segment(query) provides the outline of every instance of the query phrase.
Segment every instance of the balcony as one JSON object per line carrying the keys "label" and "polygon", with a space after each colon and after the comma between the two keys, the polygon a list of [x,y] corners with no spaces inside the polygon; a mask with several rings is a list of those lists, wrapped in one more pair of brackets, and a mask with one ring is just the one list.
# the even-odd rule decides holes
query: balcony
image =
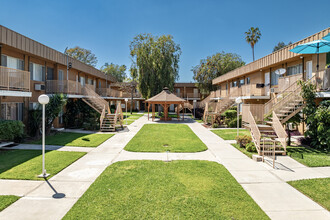
{"label": "balcony", "polygon": [[0,67],[0,90],[3,91],[25,92],[30,92],[30,72],[16,69],[9,68],[1,66]]}
{"label": "balcony", "polygon": [[189,98],[187,99],[193,99],[200,98],[200,94],[196,93],[175,93],[175,95],[181,98],[185,99]]}
{"label": "balcony", "polygon": [[286,76],[283,77],[279,77],[278,82],[278,92],[282,92],[287,89],[292,85],[295,83],[297,83],[297,81],[302,79],[302,74],[298,74],[294,75]]}

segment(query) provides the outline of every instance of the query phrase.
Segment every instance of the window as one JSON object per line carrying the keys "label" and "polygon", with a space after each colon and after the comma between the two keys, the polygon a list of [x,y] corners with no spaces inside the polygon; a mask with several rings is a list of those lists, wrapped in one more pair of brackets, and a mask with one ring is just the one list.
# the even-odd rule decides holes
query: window
{"label": "window", "polygon": [[232,87],[237,87],[237,81],[233,81],[232,83]]}
{"label": "window", "polygon": [[274,72],[276,71],[272,71],[271,74],[271,86],[276,85],[278,85],[279,75]]}
{"label": "window", "polygon": [[44,81],[45,79],[45,67],[41,65],[33,63],[30,63],[29,69],[31,74],[31,80],[38,81]]}
{"label": "window", "polygon": [[247,77],[246,80],[246,84],[250,84],[250,77]]}
{"label": "window", "polygon": [[58,80],[63,80],[64,78],[64,74],[63,70],[59,70],[58,73]]}
{"label": "window", "polygon": [[302,64],[298,64],[298,65],[288,67],[287,70],[287,76],[294,75],[302,73]]}
{"label": "window", "polygon": [[93,80],[88,78],[88,80],[87,80],[89,85],[93,85]]}
{"label": "window", "polygon": [[54,69],[49,67],[47,67],[47,80],[54,80]]}
{"label": "window", "polygon": [[99,81],[99,88],[103,87],[101,85],[101,81]]}
{"label": "window", "polygon": [[8,120],[19,120],[23,121],[23,103],[2,103],[1,106],[1,115],[3,119]]}
{"label": "window", "polygon": [[2,66],[4,66],[10,68],[22,70],[24,70],[24,61],[20,59],[8,56],[2,54],[1,57],[1,62]]}
{"label": "window", "polygon": [[85,77],[80,77],[80,82],[83,87],[85,84]]}
{"label": "window", "polygon": [[240,85],[244,85],[245,84],[245,80],[243,79],[240,80]]}
{"label": "window", "polygon": [[39,103],[37,102],[30,102],[29,105],[29,110],[34,110],[38,109],[39,105]]}

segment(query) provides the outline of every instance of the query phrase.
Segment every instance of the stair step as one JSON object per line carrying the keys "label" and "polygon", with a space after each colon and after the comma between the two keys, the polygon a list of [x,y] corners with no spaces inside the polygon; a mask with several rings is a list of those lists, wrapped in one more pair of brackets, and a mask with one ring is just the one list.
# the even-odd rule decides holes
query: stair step
{"label": "stair step", "polygon": [[[282,154],[286,152],[283,150],[275,150],[275,154],[280,153]],[[273,151],[265,151],[267,150],[261,152],[268,153],[273,153]]]}

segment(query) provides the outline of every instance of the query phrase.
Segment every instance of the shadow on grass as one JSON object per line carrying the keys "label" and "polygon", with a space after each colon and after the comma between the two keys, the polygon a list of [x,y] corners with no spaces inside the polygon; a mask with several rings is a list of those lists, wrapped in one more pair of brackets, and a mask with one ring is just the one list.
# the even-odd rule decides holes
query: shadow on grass
{"label": "shadow on grass", "polygon": [[41,151],[37,150],[0,150],[0,174],[14,167],[32,159],[41,155]]}

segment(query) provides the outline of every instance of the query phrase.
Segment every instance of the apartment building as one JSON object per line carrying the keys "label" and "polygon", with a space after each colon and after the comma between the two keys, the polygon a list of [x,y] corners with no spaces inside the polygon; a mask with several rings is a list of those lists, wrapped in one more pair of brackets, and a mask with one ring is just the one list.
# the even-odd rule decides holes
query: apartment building
{"label": "apartment building", "polygon": [[[232,105],[237,97],[241,97],[242,101],[241,107],[242,121],[250,130],[253,141],[258,151],[259,155],[269,155],[282,154],[286,154],[286,146],[287,134],[285,130],[286,122],[296,114],[300,114],[304,106],[304,99],[300,96],[302,88],[297,82],[300,80],[308,81],[314,84],[317,89],[317,103],[324,99],[330,99],[330,69],[326,69],[326,64],[330,64],[330,53],[316,54],[307,54],[301,55],[289,51],[296,46],[305,43],[321,39],[330,32],[330,27],[324,30],[270,54],[255,61],[232,71],[213,80],[213,84],[219,86],[219,89],[213,93],[213,100],[221,106],[218,108],[224,110]],[[298,128],[302,134],[306,128],[303,123]]]}
{"label": "apartment building", "polygon": [[[319,54],[319,70],[317,71],[317,54],[306,54],[300,55],[288,51],[298,45],[320,39],[325,36],[330,32],[330,27],[324,30],[270,54],[255,61],[214,79],[212,83],[220,88],[214,94],[213,99],[223,100],[227,98],[234,99],[237,97],[241,97],[243,101],[242,108],[243,120],[247,121],[247,109],[251,110],[258,120],[263,120],[263,115],[267,113],[257,104],[265,104],[270,101],[274,104],[281,94],[292,91],[296,86],[298,80],[308,80],[314,77],[317,78],[316,83],[319,83],[319,99],[330,97],[329,86],[326,82],[329,76],[325,70],[325,65],[330,63],[330,54]],[[280,75],[275,71],[279,69],[286,69],[285,74]]]}
{"label": "apartment building", "polygon": [[[125,109],[125,103],[124,99],[132,96],[130,94],[111,88],[111,84],[117,82],[113,76],[107,75],[92,66],[87,65],[64,54],[5,27],[0,25],[0,93],[1,111],[0,116],[2,119],[15,120],[22,120],[25,124],[28,120],[28,110],[34,108],[38,102],[38,97],[42,94],[50,94],[61,93],[66,94],[68,98],[77,99],[91,96],[103,98],[110,104],[120,101]],[[59,117],[54,124],[56,126],[62,126],[62,121]],[[141,96],[134,95],[135,103],[142,101]]]}

